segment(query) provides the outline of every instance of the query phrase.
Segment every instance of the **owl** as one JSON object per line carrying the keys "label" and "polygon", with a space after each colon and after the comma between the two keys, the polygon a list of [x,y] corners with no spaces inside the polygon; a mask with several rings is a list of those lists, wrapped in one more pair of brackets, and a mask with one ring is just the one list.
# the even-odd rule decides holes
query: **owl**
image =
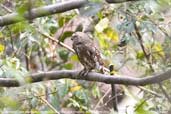
{"label": "owl", "polygon": [[76,54],[77,55],[80,62],[84,67],[84,68],[80,73],[80,75],[86,76],[91,70],[96,69],[101,70],[103,67],[103,62],[101,57],[100,54],[99,50],[95,46],[93,41],[88,34],[87,34],[83,32],[77,32],[72,35],[71,39],[73,42],[73,49],[75,50]]}

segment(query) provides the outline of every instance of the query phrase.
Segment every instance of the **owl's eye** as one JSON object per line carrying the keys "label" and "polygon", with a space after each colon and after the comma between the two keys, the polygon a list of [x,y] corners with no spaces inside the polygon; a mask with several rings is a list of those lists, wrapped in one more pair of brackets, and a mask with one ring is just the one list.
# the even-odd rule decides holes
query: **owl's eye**
{"label": "owl's eye", "polygon": [[71,40],[73,40],[77,37],[75,36],[73,36],[72,35]]}
{"label": "owl's eye", "polygon": [[83,43],[81,42],[77,42],[76,45],[81,45]]}

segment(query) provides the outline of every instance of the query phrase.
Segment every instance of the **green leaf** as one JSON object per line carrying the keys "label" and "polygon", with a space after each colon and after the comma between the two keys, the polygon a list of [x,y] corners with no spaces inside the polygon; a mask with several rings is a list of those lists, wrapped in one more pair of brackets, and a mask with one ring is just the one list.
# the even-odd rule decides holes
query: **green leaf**
{"label": "green leaf", "polygon": [[11,97],[3,96],[5,97],[0,97],[0,101],[2,104],[0,106],[1,106],[5,105],[3,106],[8,107],[15,109],[19,108],[19,102],[18,102],[14,99],[11,98]]}
{"label": "green leaf", "polygon": [[23,15],[28,9],[28,3],[22,3],[22,4],[17,10],[17,12],[20,14],[18,15]]}
{"label": "green leaf", "polygon": [[57,92],[60,98],[63,98],[67,93],[68,95],[69,89],[69,84],[68,79],[67,81],[66,79],[64,84],[59,82],[58,80],[57,83],[57,89],[58,91]]}
{"label": "green leaf", "polygon": [[130,33],[134,31],[134,21],[127,21],[117,26],[117,28],[121,31],[125,31],[126,33]]}
{"label": "green leaf", "polygon": [[155,114],[153,112],[146,110],[145,111],[142,107],[138,109],[135,114]]}
{"label": "green leaf", "polygon": [[[21,22],[11,25],[10,26],[12,32],[16,34],[16,33],[23,32],[26,28],[29,29],[30,28],[28,23],[26,22]],[[18,18],[20,18],[19,16]]]}
{"label": "green leaf", "polygon": [[104,31],[104,35],[105,34],[107,38],[115,42],[118,42],[119,40],[118,32],[117,31],[113,29],[108,27],[108,29],[107,27]]}
{"label": "green leaf", "polygon": [[60,100],[59,100],[57,95],[55,94],[51,95],[49,95],[49,99],[51,100],[51,105],[55,107],[57,109],[59,109],[60,105]]}
{"label": "green leaf", "polygon": [[[108,36],[104,33],[97,33],[97,37],[100,39],[99,42],[100,46],[105,49],[108,49],[109,49],[110,43],[108,42],[109,40]],[[107,41],[107,39],[108,39],[108,40]],[[107,51],[108,50],[106,50],[106,51]]]}
{"label": "green leaf", "polygon": [[5,48],[4,45],[0,44],[0,53],[2,53],[3,52]]}
{"label": "green leaf", "polygon": [[100,32],[104,32],[102,31],[107,28],[109,24],[109,19],[107,18],[103,18],[103,19],[99,21],[99,23],[95,26],[95,30],[100,33]]}
{"label": "green leaf", "polygon": [[71,20],[73,16],[62,16],[60,17],[59,17],[58,21],[59,27],[65,26],[63,25],[65,24],[70,20]]}
{"label": "green leaf", "polygon": [[64,64],[63,66],[65,69],[69,69],[68,70],[73,68],[73,64],[69,63],[68,64]]}
{"label": "green leaf", "polygon": [[143,57],[145,57],[143,52],[142,51],[138,51],[140,52],[137,52],[136,58],[141,60],[145,58]]}
{"label": "green leaf", "polygon": [[135,114],[155,114],[153,112],[148,109],[150,109],[150,105],[149,107],[148,102],[143,99],[141,100],[137,103],[137,104],[135,108],[136,110],[135,109]]}
{"label": "green leaf", "polygon": [[144,21],[150,20],[148,19],[150,18],[146,15],[144,15],[140,18]]}
{"label": "green leaf", "polygon": [[63,42],[66,38],[70,37],[73,33],[74,32],[69,31],[65,31],[67,32],[64,32],[60,38],[60,41]]}
{"label": "green leaf", "polygon": [[0,31],[0,39],[4,37],[3,33]]}
{"label": "green leaf", "polygon": [[78,61],[78,56],[75,54],[73,55],[69,58],[73,61]]}
{"label": "green leaf", "polygon": [[60,57],[63,61],[67,61],[68,59],[69,52],[65,50],[61,50],[58,52]]}
{"label": "green leaf", "polygon": [[163,19],[162,17],[158,19],[161,23],[162,22],[164,21],[164,17]]}
{"label": "green leaf", "polygon": [[74,99],[70,98],[69,101],[72,102],[68,104],[69,107],[74,106],[72,107],[79,108],[80,108],[80,104]]}

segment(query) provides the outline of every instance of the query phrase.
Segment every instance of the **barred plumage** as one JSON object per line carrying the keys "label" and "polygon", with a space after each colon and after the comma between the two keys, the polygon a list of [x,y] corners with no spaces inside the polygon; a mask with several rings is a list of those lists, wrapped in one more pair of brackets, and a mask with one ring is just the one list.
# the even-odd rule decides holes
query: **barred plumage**
{"label": "barred plumage", "polygon": [[79,60],[84,67],[84,68],[81,73],[81,75],[87,75],[87,73],[91,71],[91,70],[96,68],[97,69],[102,69],[100,68],[104,65],[103,64],[100,54],[99,50],[96,48],[92,40],[89,36],[89,35],[83,32],[77,32],[73,34],[71,39],[73,40],[73,48],[75,51],[77,55]]}

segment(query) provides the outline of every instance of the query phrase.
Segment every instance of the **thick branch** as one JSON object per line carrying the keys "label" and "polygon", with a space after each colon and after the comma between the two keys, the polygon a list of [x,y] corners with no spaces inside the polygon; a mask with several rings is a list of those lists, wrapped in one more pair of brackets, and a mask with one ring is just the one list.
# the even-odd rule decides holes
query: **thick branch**
{"label": "thick branch", "polygon": [[[171,78],[171,70],[165,71],[167,72],[162,73],[152,76],[148,76],[143,78],[139,78],[122,76],[114,76],[108,75],[92,72],[87,75],[89,76],[81,77],[83,76],[78,76],[79,71],[67,70],[62,70],[60,71],[55,71],[45,72],[33,74],[32,75],[27,77],[26,79],[29,80],[30,83],[39,82],[47,80],[56,80],[66,78],[71,79],[75,79],[91,81],[103,82],[109,84],[120,84],[129,85],[144,86],[149,84],[153,84],[161,82],[170,78]],[[22,86],[19,83],[19,81],[12,79],[7,78],[9,79],[0,78],[0,86],[3,87],[13,87]]]}
{"label": "thick branch", "polygon": [[58,3],[51,5],[46,6],[38,8],[35,8],[31,10],[32,14],[31,16],[33,17],[29,17],[29,13],[27,12],[22,15],[24,16],[22,16],[17,13],[12,13],[4,16],[0,16],[0,26],[8,25],[11,24],[16,23],[23,20],[28,19],[35,19],[35,18],[49,15],[57,13],[59,13],[67,11],[74,9],[79,8],[86,4],[89,1],[87,0],[69,0],[71,1],[61,2],[63,3]]}
{"label": "thick branch", "polygon": [[[30,9],[31,14],[31,18],[28,11],[26,12],[22,15],[21,15],[17,13],[13,13],[2,16],[0,16],[0,26],[3,26],[19,22],[27,19],[28,20],[34,19],[40,17],[51,15],[56,13],[60,13],[74,9],[82,7],[89,2],[87,1],[89,0],[69,0],[71,1],[61,2],[63,3],[58,3],[51,5],[46,6],[32,9],[31,11]],[[139,0],[106,0],[106,2],[111,3],[119,3],[131,1],[141,1]]]}
{"label": "thick branch", "polygon": [[0,78],[0,86],[3,87],[15,87],[21,85],[18,83],[20,82],[16,80],[11,78]]}
{"label": "thick branch", "polygon": [[106,2],[111,3],[119,3],[132,1],[141,1],[139,0],[106,0]]}

